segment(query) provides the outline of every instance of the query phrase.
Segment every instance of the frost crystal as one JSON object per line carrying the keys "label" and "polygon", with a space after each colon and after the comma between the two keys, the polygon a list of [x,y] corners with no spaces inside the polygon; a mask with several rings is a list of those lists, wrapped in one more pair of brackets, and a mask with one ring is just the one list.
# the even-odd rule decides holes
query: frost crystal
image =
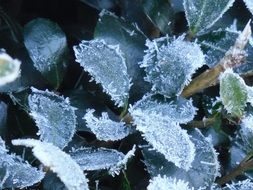
{"label": "frost crystal", "polygon": [[251,115],[250,115],[246,116],[246,117],[242,119],[241,123],[240,127],[241,126],[240,132],[241,136],[242,139],[245,144],[245,147],[252,147],[253,143],[253,116]]}
{"label": "frost crystal", "polygon": [[248,97],[248,93],[247,86],[244,81],[238,74],[234,73],[232,69],[228,69],[223,73],[221,74],[220,79],[220,94],[222,102],[224,106],[228,113],[230,113],[234,116],[240,117],[243,115],[244,109],[246,105]]}
{"label": "frost crystal", "polygon": [[205,64],[205,58],[203,53],[200,48],[196,43],[188,42],[183,40],[184,36],[182,36],[169,42],[169,39],[163,37],[152,41],[147,41],[148,50],[146,50],[146,54],[140,66],[144,67],[147,75],[145,80],[149,82],[153,85],[152,90],[167,96],[179,95],[182,91],[185,85],[187,85],[190,81],[193,73],[199,68]]}
{"label": "frost crystal", "polygon": [[73,46],[77,62],[83,67],[85,71],[89,72],[96,82],[101,84],[105,92],[111,96],[112,100],[119,106],[123,106],[125,102],[128,98],[131,85],[131,80],[127,73],[127,68],[125,60],[122,53],[118,47],[120,46],[108,45],[102,40],[95,40],[89,41],[83,41],[77,46]]}
{"label": "frost crystal", "polygon": [[130,111],[132,118],[133,116],[134,123],[137,127],[137,130],[141,131],[144,137],[153,147],[157,151],[163,154],[167,160],[173,162],[177,166],[186,170],[189,170],[194,159],[195,155],[195,149],[194,145],[191,141],[189,136],[186,131],[181,128],[178,124],[160,114],[153,113],[149,114],[145,110],[139,109],[134,109],[135,105]]}
{"label": "frost crystal", "polygon": [[186,16],[190,30],[194,33],[202,33],[206,32],[206,30],[213,26],[222,16],[233,4],[235,0],[184,0],[184,7]]}
{"label": "frost crystal", "polygon": [[66,186],[69,190],[87,190],[89,189],[88,184],[88,180],[78,164],[71,158],[71,156],[62,151],[57,147],[50,143],[42,142],[38,140],[32,139],[19,139],[15,140],[12,140],[12,144],[15,145],[20,145],[28,147],[32,147],[32,149],[34,156],[38,158],[45,166],[49,167],[52,171],[56,173],[61,180]]}
{"label": "frost crystal", "polygon": [[12,59],[8,54],[4,53],[0,53],[0,86],[1,86],[14,81],[19,75],[20,73],[20,67],[21,63],[20,61],[16,59]]}
{"label": "frost crystal", "polygon": [[195,114],[197,109],[193,106],[192,101],[193,100],[187,100],[178,96],[176,99],[172,99],[162,98],[162,100],[154,97],[153,95],[146,95],[140,100],[131,107],[129,111],[131,112],[133,111],[137,111],[145,113],[147,115],[158,115],[161,117],[166,118],[171,121],[174,122],[183,124],[193,120]]}
{"label": "frost crystal", "polygon": [[33,184],[37,183],[43,179],[44,175],[43,171],[38,170],[22,160],[21,158],[12,154],[7,154],[7,149],[6,149],[4,141],[0,138],[0,166],[1,174],[0,172],[1,184],[2,188],[22,188],[33,185]]}
{"label": "frost crystal", "polygon": [[182,181],[183,180],[178,180],[173,178],[169,178],[165,176],[161,177],[159,174],[158,176],[151,179],[150,182],[150,183],[147,188],[149,190],[194,190],[194,188],[190,188],[188,185],[188,182]]}
{"label": "frost crystal", "polygon": [[250,12],[253,14],[253,1],[251,0],[244,0],[245,3]]}
{"label": "frost crystal", "polygon": [[32,92],[28,98],[28,102],[30,110],[30,114],[34,119],[39,129],[38,135],[39,133],[41,141],[50,142],[62,149],[69,143],[73,136],[75,131],[76,126],[76,122],[75,109],[71,106],[68,98],[64,99],[64,97],[60,96],[48,91],[49,90],[43,91],[32,88]]}
{"label": "frost crystal", "polygon": [[236,182],[238,183],[227,184],[225,188],[221,189],[224,190],[252,190],[253,184],[250,180],[247,179],[247,180]]}
{"label": "frost crystal", "polygon": [[87,110],[87,112],[83,118],[85,120],[87,125],[86,126],[91,129],[91,130],[96,136],[99,140],[108,141],[115,141],[120,140],[124,138],[129,135],[130,131],[130,129],[125,126],[124,122],[118,122],[111,120],[106,112],[103,112],[101,117],[100,118],[96,118],[93,113],[96,111],[92,109],[89,110]]}

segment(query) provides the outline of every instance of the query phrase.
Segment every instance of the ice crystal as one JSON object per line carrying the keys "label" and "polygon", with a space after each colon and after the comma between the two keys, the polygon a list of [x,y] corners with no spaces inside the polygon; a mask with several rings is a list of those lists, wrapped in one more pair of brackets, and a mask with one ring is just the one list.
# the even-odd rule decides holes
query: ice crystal
{"label": "ice crystal", "polygon": [[119,106],[123,106],[125,102],[128,98],[131,85],[131,81],[129,76],[128,76],[126,63],[123,54],[120,50],[118,45],[108,45],[102,40],[95,40],[97,39],[89,41],[82,41],[78,46],[74,46],[74,50],[77,62],[83,67],[85,71],[89,72],[96,82],[101,84],[105,92],[111,96],[112,100]]}
{"label": "ice crystal", "polygon": [[151,179],[150,182],[150,183],[147,188],[149,190],[182,190],[194,190],[194,188],[190,188],[188,185],[188,182],[186,182],[182,180],[178,180],[174,178],[169,178],[165,176],[161,177],[159,174],[158,176]]}
{"label": "ice crystal", "polygon": [[245,3],[250,12],[253,14],[253,1],[251,0],[244,0]]}
{"label": "ice crystal", "polygon": [[163,154],[167,160],[173,162],[177,166],[186,170],[190,169],[195,156],[195,149],[194,145],[191,141],[189,136],[186,131],[181,128],[178,123],[173,122],[172,120],[168,119],[162,115],[154,113],[149,114],[144,111],[146,110],[138,109],[134,109],[134,107],[130,111],[131,115],[138,130],[142,132],[144,137],[153,147],[157,151]]}
{"label": "ice crystal", "polygon": [[124,138],[129,135],[130,131],[130,129],[125,126],[124,122],[118,122],[111,120],[106,112],[103,112],[101,117],[99,118],[95,117],[93,113],[96,111],[92,109],[89,109],[83,118],[86,122],[86,126],[91,129],[92,132],[96,135],[97,139],[105,141],[116,141]]}
{"label": "ice crystal", "polygon": [[235,0],[184,0],[184,7],[186,16],[190,30],[194,33],[201,33],[206,32],[206,30],[213,26],[223,15],[233,4]]}
{"label": "ice crystal", "polygon": [[144,67],[147,75],[145,80],[152,84],[152,90],[167,96],[179,95],[182,91],[185,85],[187,85],[190,81],[193,73],[199,68],[205,64],[205,58],[203,53],[200,48],[196,43],[184,41],[184,36],[180,36],[179,38],[172,40],[163,37],[152,41],[147,41],[146,46],[147,44],[148,49],[142,61],[140,66]]}
{"label": "ice crystal", "polygon": [[21,62],[19,60],[11,58],[8,54],[4,53],[0,53],[0,86],[2,86],[8,83],[12,82],[19,76],[20,72],[20,68]]}
{"label": "ice crystal", "polygon": [[250,180],[247,179],[247,180],[236,182],[238,183],[227,184],[225,188],[221,189],[224,190],[252,190],[253,184]]}
{"label": "ice crystal", "polygon": [[247,86],[244,81],[238,74],[234,73],[231,69],[227,69],[224,73],[221,74],[220,79],[220,94],[222,102],[224,106],[228,113],[230,113],[234,116],[240,117],[243,115],[244,109],[246,105],[248,97],[248,93]]}
{"label": "ice crystal", "polygon": [[147,115],[158,115],[161,117],[166,118],[171,121],[174,122],[183,124],[193,120],[195,114],[197,109],[193,106],[192,101],[193,100],[187,100],[183,98],[179,97],[172,99],[163,98],[161,99],[156,98],[154,95],[147,95],[142,98],[142,99],[135,103],[133,107],[131,107],[129,111],[139,111],[144,113]]}
{"label": "ice crystal", "polygon": [[1,156],[0,162],[0,166],[1,170],[0,174],[1,180],[1,184],[2,188],[22,188],[33,185],[33,184],[37,183],[43,179],[44,175],[44,173],[36,168],[33,167],[20,158],[20,157],[13,154],[8,154],[8,150],[6,149],[4,141],[0,138],[0,158]]}
{"label": "ice crystal", "polygon": [[240,127],[241,127],[240,130],[241,137],[243,141],[245,144],[245,148],[248,147],[253,147],[253,116],[251,115],[249,115],[247,116],[242,119]]}
{"label": "ice crystal", "polygon": [[34,155],[36,157],[46,166],[50,168],[52,171],[56,173],[61,180],[66,186],[69,190],[87,190],[89,189],[88,184],[88,180],[80,167],[71,157],[71,156],[66,153],[62,151],[57,147],[50,143],[42,142],[38,140],[32,139],[18,139],[16,140],[12,140],[12,144],[15,145],[20,145],[28,147],[31,147]]}
{"label": "ice crystal", "polygon": [[43,91],[32,88],[32,92],[28,98],[28,102],[30,110],[30,114],[34,119],[39,129],[38,135],[39,133],[41,141],[50,142],[62,149],[67,145],[72,138],[74,134],[76,126],[76,122],[75,109],[70,104],[69,99],[57,95],[52,92],[47,91],[49,90]]}

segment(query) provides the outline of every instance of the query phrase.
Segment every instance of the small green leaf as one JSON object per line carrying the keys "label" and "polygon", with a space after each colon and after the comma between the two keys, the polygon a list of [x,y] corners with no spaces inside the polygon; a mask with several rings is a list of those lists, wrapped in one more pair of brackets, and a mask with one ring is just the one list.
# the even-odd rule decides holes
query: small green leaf
{"label": "small green leaf", "polygon": [[89,41],[82,41],[78,46],[74,46],[74,50],[77,62],[84,68],[84,70],[90,73],[94,80],[102,85],[104,91],[111,96],[112,100],[116,102],[114,103],[119,106],[123,106],[126,101],[128,100],[130,87],[131,87],[131,80],[127,72],[127,68],[124,56],[119,47],[120,46],[109,45],[102,40],[95,40],[97,39]]}
{"label": "small green leaf", "polygon": [[217,22],[222,16],[233,4],[235,0],[184,0],[184,7],[186,16],[190,30],[193,35],[203,33],[205,32]]}
{"label": "small green leaf", "polygon": [[173,27],[174,23],[174,13],[169,1],[167,0],[159,0],[161,1],[153,0],[143,0],[142,2],[142,6],[146,15],[160,30],[163,34],[171,34],[172,32]]}
{"label": "small green leaf", "polygon": [[41,141],[50,142],[62,149],[70,142],[75,132],[76,124],[75,108],[70,105],[69,99],[55,94],[47,90],[43,91],[32,88],[32,92],[28,98],[28,102],[30,110],[30,114],[34,119],[39,129],[38,135],[39,133]]}
{"label": "small green leaf", "polygon": [[55,23],[47,19],[38,18],[32,21],[25,25],[24,32],[24,43],[28,51],[30,56],[34,63],[34,67],[40,72],[41,72],[45,79],[56,88],[59,87],[63,79],[67,64],[67,54],[68,52],[66,36],[59,26]]}
{"label": "small green leaf", "polygon": [[231,69],[227,69],[224,73],[221,74],[220,79],[220,94],[222,102],[224,106],[228,113],[230,113],[232,116],[239,117],[243,116],[246,105],[248,98],[248,92],[247,87],[244,81],[238,74],[234,73]]}
{"label": "small green leaf", "polygon": [[2,86],[6,84],[14,81],[19,76],[20,72],[20,68],[21,62],[16,59],[12,59],[8,54],[4,53],[0,53],[0,86]]}

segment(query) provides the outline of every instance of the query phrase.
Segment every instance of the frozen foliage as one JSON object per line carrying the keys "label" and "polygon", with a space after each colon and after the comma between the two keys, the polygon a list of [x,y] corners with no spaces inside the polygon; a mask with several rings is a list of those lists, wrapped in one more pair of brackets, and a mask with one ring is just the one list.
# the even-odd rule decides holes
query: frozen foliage
{"label": "frozen foliage", "polygon": [[2,86],[8,83],[12,82],[19,76],[20,72],[20,68],[21,62],[19,60],[11,58],[8,54],[4,53],[0,53],[0,86]]}
{"label": "frozen foliage", "polygon": [[166,116],[165,117],[161,114],[157,114],[154,112],[149,113],[145,108],[143,110],[139,108],[135,109],[135,105],[130,111],[131,115],[138,130],[142,132],[144,137],[153,147],[157,151],[163,154],[167,160],[173,162],[177,166],[186,170],[189,170],[192,165],[195,155],[195,149],[194,145],[191,141],[189,136],[186,131],[181,128],[178,123],[174,122]]}
{"label": "frozen foliage", "polygon": [[5,188],[22,188],[33,185],[34,184],[39,182],[43,179],[44,175],[43,171],[38,170],[22,160],[21,158],[12,154],[7,154],[7,149],[6,149],[4,141],[0,138],[0,180],[1,178],[0,184],[1,182],[0,187]]}
{"label": "frozen foliage", "polygon": [[190,132],[191,137],[190,138],[193,143],[194,143],[196,150],[194,161],[192,163],[192,167],[187,171],[184,170],[175,166],[164,158],[164,156],[154,151],[151,151],[147,148],[143,148],[142,151],[145,159],[144,162],[147,167],[148,171],[152,177],[159,175],[164,175],[189,182],[189,186],[197,189],[201,188],[202,189],[209,189],[212,185],[219,174],[219,168],[220,168],[218,160],[217,154],[212,144],[209,139],[207,139],[203,136],[199,130],[194,130]]}
{"label": "frozen foliage", "polygon": [[244,0],[245,3],[250,12],[253,14],[253,1],[251,0]]}
{"label": "frozen foliage", "polygon": [[241,127],[240,130],[240,134],[242,139],[245,144],[245,148],[247,147],[251,147],[252,149],[253,145],[253,116],[251,115],[250,115],[246,116],[246,117],[242,119],[240,127]]}
{"label": "frozen foliage", "polygon": [[196,33],[201,33],[206,32],[206,30],[213,26],[222,16],[233,4],[235,0],[184,0],[184,7],[186,16],[191,32],[195,34]]}
{"label": "frozen foliage", "polygon": [[91,148],[80,148],[70,152],[71,157],[78,163],[83,170],[95,170],[108,169],[115,165],[124,158],[124,154],[115,150],[111,149],[101,148],[97,149]]}
{"label": "frozen foliage", "polygon": [[130,127],[129,129],[127,126],[125,126],[124,122],[118,122],[111,120],[106,112],[103,112],[101,117],[99,118],[95,117],[94,114],[95,110],[92,109],[88,109],[87,112],[83,118],[86,122],[86,126],[91,129],[92,132],[96,135],[97,139],[105,141],[116,141],[124,138],[129,135],[130,131]]}
{"label": "frozen foliage", "polygon": [[190,188],[188,185],[188,182],[182,181],[183,180],[178,180],[174,178],[169,178],[165,176],[161,177],[159,174],[158,176],[151,179],[150,182],[150,183],[147,188],[149,190],[194,190],[194,188]]}
{"label": "frozen foliage", "polygon": [[135,147],[134,146],[132,150],[131,150],[125,155],[122,153],[112,149],[101,148],[97,149],[89,148],[82,148],[74,150],[70,152],[71,157],[78,163],[83,170],[88,170],[88,171],[105,169],[109,169],[110,174],[114,175],[119,173],[121,169],[124,169],[129,159],[133,156],[135,151]]}
{"label": "frozen foliage", "polygon": [[221,190],[252,190],[253,184],[250,180],[247,179],[247,180],[236,182],[238,183],[227,184],[226,187],[225,187]]}
{"label": "frozen foliage", "polygon": [[[39,18],[32,21],[27,24],[24,29],[24,44],[28,51],[30,56],[34,63],[34,67],[41,72],[44,77],[52,81],[48,81],[53,83],[53,79],[57,83],[56,85],[58,86],[63,76],[63,72],[66,65],[66,60],[63,58],[66,53],[67,49],[67,42],[65,34],[57,24],[46,19]],[[51,73],[50,78],[47,74]]]}
{"label": "frozen foliage", "polygon": [[89,41],[82,41],[78,46],[74,46],[74,50],[77,62],[83,67],[85,71],[89,72],[96,82],[101,84],[105,92],[111,96],[112,100],[119,106],[123,106],[125,102],[128,98],[131,85],[131,81],[129,76],[128,76],[126,63],[122,53],[120,50],[118,45],[108,45],[102,40],[95,40],[97,39]]}
{"label": "frozen foliage", "polygon": [[57,95],[52,92],[47,91],[49,90],[43,91],[32,88],[32,92],[28,98],[28,102],[30,110],[30,114],[34,119],[39,129],[38,135],[39,133],[41,141],[50,142],[62,149],[67,145],[72,138],[75,132],[76,124],[75,108],[70,105],[69,99]]}
{"label": "frozen foliage", "polygon": [[129,109],[130,112],[134,111],[135,112],[142,112],[143,114],[150,115],[158,115],[161,117],[165,118],[174,122],[183,124],[193,120],[195,114],[197,109],[193,106],[192,101],[193,100],[187,100],[181,97],[179,97],[172,99],[168,99],[163,97],[159,99],[159,97],[155,97],[154,95],[146,95],[140,100],[136,103],[135,102],[134,106]]}
{"label": "frozen foliage", "polygon": [[122,160],[121,160],[115,165],[110,168],[109,173],[109,174],[113,176],[118,175],[119,175],[119,174],[122,169],[126,169],[128,161],[135,155],[136,148],[135,144],[132,149],[129,151],[127,153]]}
{"label": "frozen foliage", "polygon": [[248,94],[247,87],[244,81],[238,74],[234,73],[232,69],[227,69],[225,72],[220,75],[220,94],[222,102],[224,106],[228,113],[231,113],[233,117],[234,116],[240,117],[243,115],[244,109],[246,105],[248,97]]}
{"label": "frozen foliage", "polygon": [[170,40],[166,37],[161,38],[150,41],[148,40],[146,43],[148,50],[146,50],[146,54],[143,59],[140,66],[144,67],[147,75],[145,79],[152,84],[152,90],[161,94],[168,96],[180,95],[185,85],[187,85],[190,81],[193,73],[199,68],[205,64],[205,58],[203,53],[200,48],[196,43],[184,41],[184,36],[180,36],[179,38]]}
{"label": "frozen foliage", "polygon": [[31,147],[34,155],[36,157],[46,166],[50,168],[52,171],[56,173],[61,180],[66,186],[69,190],[87,190],[89,189],[88,184],[88,180],[80,167],[71,157],[71,156],[62,151],[57,147],[50,143],[42,142],[38,140],[32,139],[18,139],[16,140],[12,140],[12,144],[15,145],[20,145],[28,147]]}

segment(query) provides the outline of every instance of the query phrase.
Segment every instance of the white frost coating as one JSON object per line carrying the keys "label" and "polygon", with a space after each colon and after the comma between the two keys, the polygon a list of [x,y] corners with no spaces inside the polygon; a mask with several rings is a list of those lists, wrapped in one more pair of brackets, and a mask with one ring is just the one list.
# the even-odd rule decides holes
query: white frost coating
{"label": "white frost coating", "polygon": [[241,137],[244,143],[246,143],[246,144],[245,148],[247,146],[251,147],[252,146],[253,138],[252,140],[253,134],[253,116],[251,115],[247,115],[249,116],[244,117],[241,122],[240,127],[240,131]]}
{"label": "white frost coating", "polygon": [[0,53],[0,86],[1,86],[14,81],[15,79],[19,77],[20,71],[20,67],[21,63],[20,61],[16,59],[12,59],[8,54],[4,53]]}
{"label": "white frost coating", "polygon": [[30,114],[34,119],[39,129],[40,140],[47,142],[50,142],[62,149],[70,142],[75,132],[76,124],[76,120],[75,109],[71,106],[68,98],[65,99],[64,97],[56,95],[56,94],[47,90],[45,91],[38,90],[32,87],[32,92],[28,98],[28,102],[30,110]]}
{"label": "white frost coating", "polygon": [[161,177],[159,174],[158,176],[153,178],[150,180],[150,184],[148,185],[147,190],[194,190],[194,188],[190,188],[188,185],[188,182],[186,182],[182,180],[178,180],[174,178],[169,178],[165,176]]}
{"label": "white frost coating", "polygon": [[247,86],[248,97],[247,100],[251,105],[252,107],[253,105],[253,87],[251,87]]}
{"label": "white frost coating", "polygon": [[232,182],[232,184],[227,184],[226,187],[225,187],[221,190],[252,190],[253,184],[249,179],[245,179],[247,180],[237,182],[237,183]]}
{"label": "white frost coating", "polygon": [[147,40],[146,45],[149,49],[144,52],[146,53],[139,67],[144,67],[146,72],[146,78],[144,79],[152,84],[152,90],[156,92],[160,93],[166,96],[180,95],[185,85],[187,85],[190,81],[192,76],[197,69],[201,67],[205,64],[205,57],[199,45],[192,42],[184,41],[184,36],[180,36],[180,37],[171,41],[166,37],[159,38],[152,41]]}
{"label": "white frost coating", "polygon": [[192,100],[187,100],[183,98],[179,97],[177,99],[173,100],[168,100],[164,99],[163,101],[159,101],[152,97],[154,95],[146,95],[140,100],[133,105],[135,106],[131,106],[129,110],[130,114],[133,110],[138,110],[141,112],[145,112],[146,115],[158,115],[161,117],[166,118],[171,121],[177,123],[184,124],[190,121],[192,121],[196,113],[197,108],[193,107]]}
{"label": "white frost coating", "polygon": [[251,0],[244,0],[245,3],[250,12],[253,14],[253,1]]}
{"label": "white frost coating", "polygon": [[183,4],[184,6],[187,21],[190,28],[195,33],[200,34],[206,32],[206,30],[213,26],[223,15],[233,4],[235,0],[184,0]]}
{"label": "white frost coating", "polygon": [[74,150],[73,149],[70,153],[71,157],[78,163],[83,170],[91,171],[94,170],[109,169],[114,166],[123,159],[125,155],[124,154],[113,149],[100,148],[96,149],[92,148],[87,148],[83,147],[85,148],[81,148]]}
{"label": "white frost coating", "polygon": [[103,112],[101,117],[99,118],[95,117],[94,114],[95,110],[93,109],[88,109],[86,114],[85,114],[83,118],[86,122],[87,125],[86,126],[91,129],[92,132],[96,135],[97,139],[105,141],[115,141],[120,140],[124,138],[129,135],[130,131],[131,130],[127,127],[126,127],[124,122],[118,122],[111,120],[106,112]]}
{"label": "white frost coating", "polygon": [[130,113],[138,130],[142,132],[144,137],[153,147],[157,151],[163,154],[167,160],[173,162],[177,166],[188,171],[190,168],[195,156],[195,145],[191,142],[190,137],[185,130],[184,130],[176,123],[160,115],[154,114],[147,114],[140,109],[134,110],[133,108]]}
{"label": "white frost coating", "polygon": [[38,140],[32,139],[18,139],[16,140],[12,140],[12,144],[15,145],[19,145],[29,147],[31,147],[34,155],[36,157],[46,166],[50,168],[52,171],[56,173],[61,180],[66,186],[69,190],[87,190],[89,189],[88,184],[88,180],[80,167],[71,157],[71,156],[66,153],[62,151],[57,147],[50,143],[42,142]]}
{"label": "white frost coating", "polygon": [[18,156],[17,156],[13,154],[8,154],[8,150],[6,149],[5,144],[1,137],[0,138],[0,166],[1,170],[5,170],[5,175],[2,179],[1,184],[0,184],[2,188],[23,188],[34,185],[36,183],[40,182],[44,177],[44,172],[41,171],[36,168],[33,167]]}
{"label": "white frost coating", "polygon": [[119,174],[122,169],[126,169],[127,165],[127,163],[129,160],[130,159],[135,155],[136,147],[136,145],[134,145],[132,149],[125,155],[123,159],[118,162],[117,164],[110,168],[109,173],[111,175],[114,177],[115,175],[119,175]]}
{"label": "white frost coating", "polygon": [[118,45],[107,45],[103,40],[99,40],[95,39],[90,41],[83,41],[77,46],[73,47],[75,54],[76,58],[76,62],[78,62],[83,67],[85,71],[89,72],[96,82],[101,84],[105,92],[110,95],[115,104],[119,106],[123,106],[125,102],[128,98],[131,85],[131,80],[128,75],[127,70],[126,61],[123,54],[120,50]]}

